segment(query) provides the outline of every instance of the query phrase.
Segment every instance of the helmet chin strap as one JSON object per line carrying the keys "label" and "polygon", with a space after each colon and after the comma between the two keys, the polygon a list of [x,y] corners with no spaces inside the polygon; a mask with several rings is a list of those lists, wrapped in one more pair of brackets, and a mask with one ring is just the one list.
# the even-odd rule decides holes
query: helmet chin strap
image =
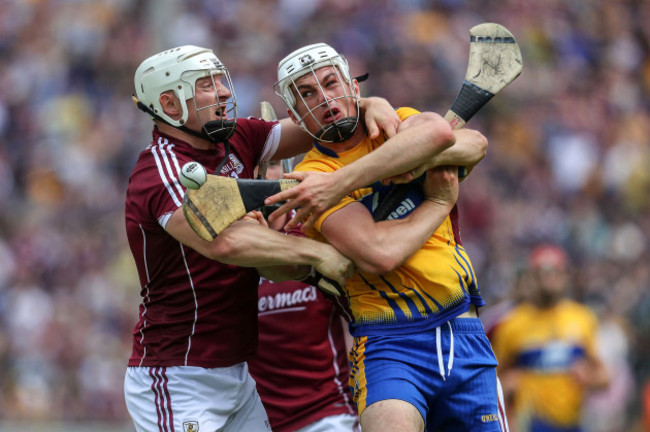
{"label": "helmet chin strap", "polygon": [[177,127],[178,129],[195,136],[201,138],[217,143],[222,142],[226,142],[234,132],[236,125],[236,121],[230,120],[224,120],[222,121],[210,121],[205,123],[199,132],[190,129],[185,126]]}
{"label": "helmet chin strap", "polygon": [[346,140],[352,136],[358,124],[358,119],[355,117],[346,117],[323,128],[314,134],[317,139],[320,140],[330,142],[341,142]]}
{"label": "helmet chin strap", "polygon": [[224,153],[224,157],[218,166],[214,171],[215,175],[220,175],[220,173],[227,160],[229,159],[230,149],[230,143],[228,139],[227,138],[224,142],[224,148],[225,146]]}
{"label": "helmet chin strap", "polygon": [[236,125],[236,121],[232,120],[218,120],[206,122],[199,132],[190,129],[185,126],[176,126],[172,125],[166,120],[157,114],[150,108],[143,103],[133,94],[132,99],[137,108],[155,118],[173,127],[200,138],[217,143],[226,141],[234,132]]}
{"label": "helmet chin strap", "polygon": [[[230,120],[224,120],[220,121],[211,121],[206,123],[199,133],[184,126],[177,127],[178,129],[190,134],[216,143],[223,142],[225,147],[224,157],[215,171],[215,174],[218,175],[228,159],[230,152],[230,143],[228,140],[235,131],[236,121]],[[132,100],[138,108],[155,118],[173,127],[168,121],[158,115],[151,109],[140,101],[134,94]]]}
{"label": "helmet chin strap", "polygon": [[223,121],[213,121],[207,122],[201,130],[201,132],[197,132],[188,128],[185,125],[177,128],[198,137],[217,143],[224,142],[224,156],[217,168],[215,169],[214,174],[218,175],[229,158],[230,150],[230,145],[229,138],[233,134],[236,122],[231,120],[227,120]]}

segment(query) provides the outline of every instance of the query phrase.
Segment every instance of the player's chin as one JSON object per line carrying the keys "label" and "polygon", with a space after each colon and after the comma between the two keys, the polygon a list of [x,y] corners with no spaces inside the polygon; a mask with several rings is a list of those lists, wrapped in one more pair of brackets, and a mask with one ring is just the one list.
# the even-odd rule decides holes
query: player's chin
{"label": "player's chin", "polygon": [[326,127],[344,118],[345,117],[340,110],[336,108],[332,108],[331,110],[326,111],[322,117],[321,122],[324,126],[325,127]]}

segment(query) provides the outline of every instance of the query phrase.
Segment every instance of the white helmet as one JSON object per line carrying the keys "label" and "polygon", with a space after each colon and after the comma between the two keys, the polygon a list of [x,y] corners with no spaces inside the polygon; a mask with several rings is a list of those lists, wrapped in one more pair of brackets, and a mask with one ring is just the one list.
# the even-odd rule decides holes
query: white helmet
{"label": "white helmet", "polygon": [[[171,125],[196,134],[196,131],[191,131],[184,126],[188,118],[189,113],[184,104],[181,104],[182,114],[180,119],[174,120],[165,113],[160,104],[160,96],[163,92],[172,91],[182,102],[195,97],[195,82],[200,78],[221,75],[225,78],[227,86],[232,94],[229,100],[224,102],[229,119],[225,119],[203,123],[203,129],[199,135],[214,141],[223,141],[229,137],[234,130],[237,113],[236,98],[228,70],[210,49],[189,45],[169,49],[152,56],[142,62],[135,72],[134,81],[138,107]],[[209,106],[199,108],[195,106],[198,115],[200,110],[218,107],[219,102]]]}
{"label": "white helmet", "polygon": [[[348,63],[346,59],[330,46],[324,43],[318,43],[303,47],[293,52],[280,61],[278,68],[278,81],[274,87],[276,94],[280,96],[294,115],[298,119],[300,126],[317,140],[327,142],[339,142],[349,138],[354,132],[359,122],[359,99],[354,91]],[[324,125],[313,113],[314,107],[310,109],[304,100],[302,100],[308,110],[307,114],[301,117],[296,110],[296,99],[291,86],[295,87],[297,79],[311,72],[316,77],[315,71],[325,66],[333,66],[340,84],[345,90],[345,94],[334,99],[347,98],[354,99],[356,106],[356,113],[348,112],[345,118],[330,124]],[[312,133],[305,127],[304,118],[311,116],[321,128],[318,132]],[[330,107],[331,99],[324,98],[324,102],[318,106],[326,105]],[[319,84],[319,90],[324,93],[323,88]]]}

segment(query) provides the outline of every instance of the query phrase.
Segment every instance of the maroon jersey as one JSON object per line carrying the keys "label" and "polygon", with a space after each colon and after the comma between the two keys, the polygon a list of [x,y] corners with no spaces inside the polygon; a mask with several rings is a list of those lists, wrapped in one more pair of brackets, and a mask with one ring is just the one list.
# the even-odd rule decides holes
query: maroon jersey
{"label": "maroon jersey", "polygon": [[[199,150],[184,142],[161,133],[154,127],[152,142],[139,156],[130,178],[126,196],[125,218],[128,241],[134,257],[140,280],[142,301],[139,307],[139,320],[133,329],[133,349],[128,366],[176,366],[227,367],[246,360],[255,354],[257,339],[257,316],[256,305],[259,276],[255,269],[228,265],[208,259],[174,239],[164,228],[171,214],[181,206],[184,189],[178,179],[178,172],[187,161],[198,161],[212,174],[224,157],[224,144],[217,144],[212,150]],[[277,146],[279,128],[272,129],[275,124],[255,119],[238,119],[234,135],[230,138],[231,148],[228,160],[221,171],[221,175],[243,178],[253,178],[254,168],[261,159],[273,154]]]}
{"label": "maroon jersey", "polygon": [[257,384],[257,388],[268,415],[274,432],[293,431],[328,416],[342,414],[356,415],[348,385],[349,368],[344,337],[346,331],[333,305],[317,288],[298,281],[288,281],[276,283],[263,279],[259,289],[258,310],[260,329],[258,353],[254,360],[249,361],[249,369]]}

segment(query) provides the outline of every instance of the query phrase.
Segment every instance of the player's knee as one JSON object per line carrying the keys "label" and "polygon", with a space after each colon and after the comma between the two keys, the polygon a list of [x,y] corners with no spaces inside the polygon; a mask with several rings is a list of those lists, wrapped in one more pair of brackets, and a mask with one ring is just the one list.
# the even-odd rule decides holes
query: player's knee
{"label": "player's knee", "polygon": [[373,403],[364,410],[360,418],[361,427],[364,432],[394,431],[405,432],[420,432],[424,431],[424,421],[420,413],[416,407],[406,401],[395,399],[388,399]]}

